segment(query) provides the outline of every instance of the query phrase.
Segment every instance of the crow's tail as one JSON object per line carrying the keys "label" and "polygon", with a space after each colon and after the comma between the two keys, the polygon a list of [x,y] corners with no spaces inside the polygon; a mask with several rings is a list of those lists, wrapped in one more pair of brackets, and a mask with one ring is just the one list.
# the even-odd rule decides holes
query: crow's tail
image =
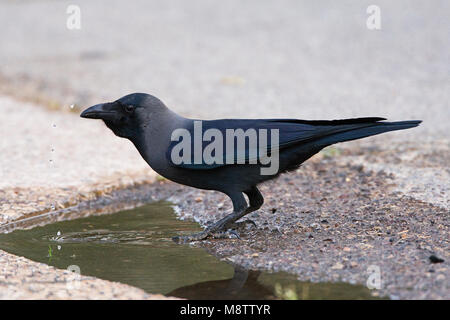
{"label": "crow's tail", "polygon": [[324,136],[317,140],[317,144],[325,146],[341,142],[354,140],[387,132],[391,131],[400,130],[416,127],[423,121],[419,120],[412,120],[410,121],[388,122],[377,122],[367,123],[365,126],[362,122],[360,125],[353,128],[349,128],[348,130],[340,131]]}

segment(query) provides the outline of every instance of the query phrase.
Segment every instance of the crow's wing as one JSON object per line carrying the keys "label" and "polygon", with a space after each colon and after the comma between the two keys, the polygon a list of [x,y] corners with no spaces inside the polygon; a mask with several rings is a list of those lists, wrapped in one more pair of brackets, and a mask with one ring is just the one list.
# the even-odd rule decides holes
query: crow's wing
{"label": "crow's wing", "polygon": [[[267,148],[268,152],[272,152],[277,148],[280,153],[283,149],[291,146],[313,141],[319,141],[323,138],[350,131],[357,129],[369,127],[379,124],[377,121],[386,120],[383,118],[355,118],[357,119],[335,120],[326,121],[324,120],[313,121],[292,119],[230,119],[198,121],[196,125],[198,129],[194,129],[194,120],[185,128],[185,132],[189,132],[190,140],[184,146],[190,145],[191,151],[190,161],[179,163],[172,162],[172,153],[175,147],[181,140],[172,141],[167,151],[166,155],[171,165],[182,168],[205,170],[227,165],[227,160],[233,159],[233,163],[238,163],[238,160],[248,163],[258,160],[254,157],[259,157],[259,149],[262,145],[250,145],[247,139],[245,149],[239,153],[237,140],[235,140],[233,150],[228,150],[226,145],[227,129],[237,130],[240,129],[244,132],[248,133],[254,129],[259,141],[260,133],[265,131],[267,135]],[[207,161],[202,157],[200,163],[195,163],[194,159],[195,137],[201,142],[197,143],[197,147],[201,145],[201,149],[202,155],[206,146],[215,141],[215,137],[208,141],[202,141],[203,134],[210,129],[215,129],[215,133],[222,136],[222,141],[216,142],[222,145],[223,153],[218,157],[222,160],[213,163]],[[272,129],[278,129],[278,144],[275,140],[272,142]],[[196,137],[195,133],[201,132],[200,137]],[[201,124],[201,129],[199,129],[199,121]],[[175,150],[179,152],[179,148]]]}

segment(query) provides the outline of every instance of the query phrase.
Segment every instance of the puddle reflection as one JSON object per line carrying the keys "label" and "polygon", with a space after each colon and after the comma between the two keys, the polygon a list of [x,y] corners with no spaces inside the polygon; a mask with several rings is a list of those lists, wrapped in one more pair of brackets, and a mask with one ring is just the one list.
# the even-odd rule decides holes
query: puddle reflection
{"label": "puddle reflection", "polygon": [[219,260],[200,248],[176,244],[171,240],[172,236],[182,233],[188,234],[201,231],[197,223],[177,220],[169,202],[160,202],[130,210],[108,215],[95,216],[67,221],[58,222],[28,230],[17,230],[8,234],[0,234],[0,248],[11,253],[60,268],[65,269],[72,265],[78,266],[82,274],[120,282],[141,288],[150,293],[162,293],[168,295],[193,299],[367,299],[372,297],[366,287],[346,284],[311,283],[298,281],[295,276],[285,273],[270,273],[241,269]]}

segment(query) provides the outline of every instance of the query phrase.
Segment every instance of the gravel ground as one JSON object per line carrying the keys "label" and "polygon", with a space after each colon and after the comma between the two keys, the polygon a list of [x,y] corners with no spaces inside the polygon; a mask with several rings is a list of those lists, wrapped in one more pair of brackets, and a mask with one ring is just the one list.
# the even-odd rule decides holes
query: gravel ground
{"label": "gravel ground", "polygon": [[[345,155],[341,159],[345,162],[350,162],[357,165],[362,165],[368,170],[372,170],[376,172],[383,171],[396,177],[394,190],[407,195],[417,200],[427,202],[445,209],[450,210],[450,141],[446,139],[437,140],[433,142],[419,141],[403,141],[393,140],[389,143],[385,143],[377,139],[373,139],[373,143],[369,146],[364,142],[355,143],[351,148],[342,149],[342,155]],[[343,148],[347,145],[343,144]]]}
{"label": "gravel ground", "polygon": [[[197,244],[209,249],[212,253],[232,262],[250,268],[290,272],[298,275],[300,280],[344,282],[365,284],[369,276],[368,269],[372,265],[380,267],[382,288],[375,291],[373,295],[388,296],[394,299],[450,299],[448,284],[450,251],[448,210],[413,198],[397,191],[395,176],[382,171],[377,172],[370,170],[361,165],[344,164],[342,160],[317,158],[294,173],[284,175],[278,180],[264,184],[261,189],[266,201],[263,208],[247,217],[256,223],[257,229],[249,226],[241,232],[242,240],[213,240]],[[170,199],[179,205],[177,211],[181,218],[194,219],[204,225],[218,219],[230,210],[230,201],[218,193],[191,191],[178,193]],[[444,259],[443,263],[432,264],[429,259],[432,255]]]}

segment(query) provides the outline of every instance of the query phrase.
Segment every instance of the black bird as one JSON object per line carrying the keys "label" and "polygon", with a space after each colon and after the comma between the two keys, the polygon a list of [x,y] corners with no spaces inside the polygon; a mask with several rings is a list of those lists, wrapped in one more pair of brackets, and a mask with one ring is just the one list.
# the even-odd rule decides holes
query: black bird
{"label": "black bird", "polygon": [[[383,122],[384,118],[360,118],[328,121],[324,120],[314,121],[291,119],[244,119],[200,120],[185,118],[168,109],[161,100],[148,94],[140,93],[132,93],[112,102],[95,105],[82,112],[81,118],[101,119],[117,136],[130,139],[146,162],[160,175],[175,182],[197,188],[223,192],[231,198],[233,206],[233,212],[207,228],[202,232],[188,236],[174,237],[174,241],[183,242],[205,239],[210,236],[223,236],[227,231],[232,229],[237,220],[261,207],[264,200],[257,187],[258,183],[275,178],[281,173],[297,169],[302,163],[325,147],[335,143],[358,139],[390,131],[406,129],[418,126],[421,121]],[[209,129],[214,129],[214,140],[210,134],[209,141],[215,141],[219,134],[227,135],[227,129],[241,129],[245,132],[250,129],[266,133],[268,145],[265,153],[260,153],[263,140],[259,140],[256,149],[246,144],[243,150],[238,148],[238,142],[233,138],[236,145],[228,149],[224,141],[217,142],[224,147],[215,149],[210,155],[214,157],[214,163],[209,159],[193,159],[197,156],[184,150],[177,154],[185,160],[190,159],[195,161],[181,161],[171,158],[175,149],[181,146],[176,144],[190,136],[195,138],[187,145],[204,150],[209,139],[200,140],[200,147],[195,139],[199,129],[202,136]],[[275,172],[263,173],[268,167],[267,159],[277,154]],[[278,142],[269,132],[278,131]],[[250,143],[251,133],[244,140]],[[248,197],[249,205],[245,199],[244,194]],[[173,135],[181,130],[183,134]]]}

